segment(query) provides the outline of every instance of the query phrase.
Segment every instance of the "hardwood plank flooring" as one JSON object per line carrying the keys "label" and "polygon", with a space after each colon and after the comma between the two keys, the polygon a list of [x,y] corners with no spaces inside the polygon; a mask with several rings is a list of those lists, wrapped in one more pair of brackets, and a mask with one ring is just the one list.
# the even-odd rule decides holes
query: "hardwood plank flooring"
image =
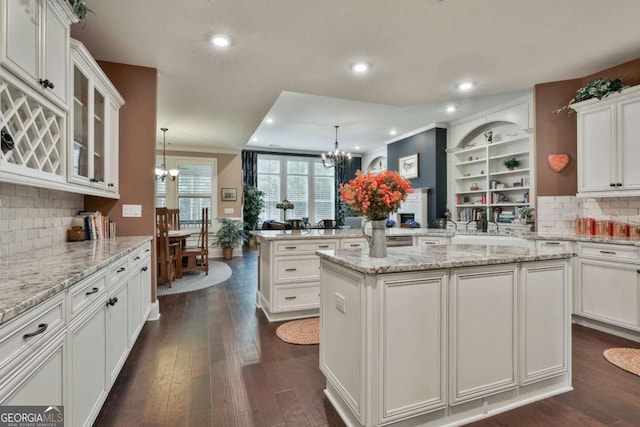
{"label": "hardwood plank flooring", "polygon": [[[255,306],[255,295],[257,287],[257,255],[255,251],[245,250],[245,254],[228,262],[233,270],[233,276],[224,283],[199,291],[160,298],[161,319],[146,323],[94,425],[99,426],[143,426],[147,427],[208,426],[344,426],[339,416],[323,394],[325,380],[319,369],[318,346],[297,346],[281,342],[274,333],[279,323],[271,324]],[[583,327],[573,325],[573,391],[469,425],[474,427],[495,426],[534,427],[545,426],[598,426],[621,427],[640,426],[640,378],[608,363],[602,356],[602,351],[611,347],[640,347],[639,344]]]}

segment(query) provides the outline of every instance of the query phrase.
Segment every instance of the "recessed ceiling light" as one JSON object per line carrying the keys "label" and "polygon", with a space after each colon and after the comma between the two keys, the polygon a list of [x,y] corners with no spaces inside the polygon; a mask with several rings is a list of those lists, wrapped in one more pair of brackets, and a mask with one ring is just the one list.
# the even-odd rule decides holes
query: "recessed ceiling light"
{"label": "recessed ceiling light", "polygon": [[457,110],[456,106],[451,105],[446,107],[446,112],[451,113],[455,112]]}
{"label": "recessed ceiling light", "polygon": [[257,139],[259,138],[256,137],[252,138],[253,143],[254,142],[257,142],[259,140]]}
{"label": "recessed ceiling light", "polygon": [[359,150],[360,148],[359,144],[358,146],[357,144],[354,148],[355,150]]}
{"label": "recessed ceiling light", "polygon": [[211,43],[215,46],[219,48],[226,48],[230,46],[230,39],[225,35],[216,35],[211,38]]}
{"label": "recessed ceiling light", "polygon": [[389,133],[392,137],[393,136],[397,135],[397,133],[396,129],[392,129]]}
{"label": "recessed ceiling light", "polygon": [[361,74],[365,73],[370,69],[370,65],[367,63],[363,62],[359,62],[352,65],[351,68],[354,73]]}
{"label": "recessed ceiling light", "polygon": [[265,122],[268,124],[271,124],[275,121],[271,118],[266,118]]}
{"label": "recessed ceiling light", "polygon": [[458,85],[458,89],[461,91],[467,91],[472,89],[474,85],[473,84],[472,82],[464,82]]}

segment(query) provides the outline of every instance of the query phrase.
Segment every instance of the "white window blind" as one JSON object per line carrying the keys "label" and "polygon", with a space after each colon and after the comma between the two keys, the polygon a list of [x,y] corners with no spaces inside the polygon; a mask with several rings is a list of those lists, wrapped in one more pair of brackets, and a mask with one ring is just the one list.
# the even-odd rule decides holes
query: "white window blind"
{"label": "white window blind", "polygon": [[270,219],[278,219],[280,211],[276,208],[276,204],[280,201],[280,160],[265,158],[258,156],[258,189],[265,193],[265,205],[261,216],[261,220]]}
{"label": "white window blind", "polygon": [[199,226],[202,214],[202,208],[208,208],[211,213],[212,175],[212,167],[208,165],[178,164],[178,168],[179,172],[177,189],[178,195],[178,207],[180,210],[180,222],[181,228],[195,227]]}

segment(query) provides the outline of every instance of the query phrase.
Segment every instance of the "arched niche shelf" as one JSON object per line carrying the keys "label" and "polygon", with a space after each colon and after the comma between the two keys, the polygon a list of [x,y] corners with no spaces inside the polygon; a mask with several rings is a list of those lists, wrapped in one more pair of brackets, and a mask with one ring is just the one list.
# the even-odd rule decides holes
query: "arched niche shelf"
{"label": "arched niche shelf", "polygon": [[526,135],[527,133],[515,123],[506,121],[496,121],[492,122],[486,123],[469,131],[460,141],[457,148],[468,148],[487,144],[487,139],[484,132],[491,131],[492,137],[492,142],[499,142]]}
{"label": "arched niche shelf", "polygon": [[385,156],[379,156],[375,158],[367,165],[366,171],[374,173],[378,173],[387,169],[387,157]]}

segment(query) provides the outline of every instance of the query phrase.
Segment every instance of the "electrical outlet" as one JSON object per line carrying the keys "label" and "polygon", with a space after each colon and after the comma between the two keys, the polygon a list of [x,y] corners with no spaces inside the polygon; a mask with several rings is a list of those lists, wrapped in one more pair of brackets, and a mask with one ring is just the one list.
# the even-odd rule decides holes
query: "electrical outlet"
{"label": "electrical outlet", "polygon": [[335,293],[335,296],[336,308],[343,313],[346,314],[346,298],[342,295]]}

